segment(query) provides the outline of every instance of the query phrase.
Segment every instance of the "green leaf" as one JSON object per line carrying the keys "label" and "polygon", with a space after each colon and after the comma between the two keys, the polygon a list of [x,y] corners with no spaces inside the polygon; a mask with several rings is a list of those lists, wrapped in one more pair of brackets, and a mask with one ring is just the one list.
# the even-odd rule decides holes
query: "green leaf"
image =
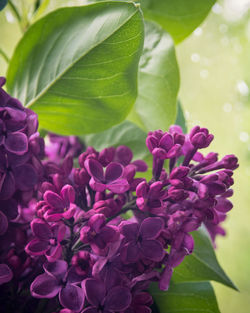
{"label": "green leaf", "polygon": [[174,269],[173,280],[177,282],[202,281],[213,280],[223,284],[233,289],[238,290],[237,288],[226,274],[219,264],[215,254],[214,249],[206,231],[203,229],[201,229],[192,233],[195,242],[193,254],[185,257],[184,261],[180,265]]}
{"label": "green leaf", "polygon": [[176,313],[174,312],[183,313],[220,313],[217,302],[215,294],[211,285],[209,282],[199,282],[197,283],[180,283],[171,285],[168,291],[164,292],[159,290],[158,286],[154,285],[150,288],[150,292],[155,300],[157,308],[160,313]]}
{"label": "green leaf", "polygon": [[155,21],[161,25],[166,31],[170,33],[176,43],[177,43],[183,40],[197,28],[207,16],[211,8],[216,1],[214,0],[147,0],[141,0],[142,7],[145,18]]}
{"label": "green leaf", "polygon": [[83,138],[85,142],[88,146],[92,146],[100,151],[105,148],[112,146],[125,145],[131,148],[133,152],[134,159],[142,159],[149,155],[145,142],[146,140],[146,133],[142,131],[139,127],[128,121],[125,121],[120,124],[100,133],[88,135],[84,136]]}
{"label": "green leaf", "polygon": [[145,22],[145,37],[143,53],[140,60],[138,82],[138,97],[134,106],[128,118],[146,131],[150,131],[158,129],[167,130],[170,125],[174,123],[176,116],[176,104],[179,87],[179,71],[175,53],[174,45],[170,35],[163,30],[160,26],[152,22]]}
{"label": "green leaf", "polygon": [[182,106],[179,100],[178,102],[177,115],[176,119],[175,124],[181,126],[184,133],[187,133],[187,127],[186,122],[183,111]]}
{"label": "green leaf", "polygon": [[110,127],[124,120],[131,108],[137,96],[137,80],[138,64],[142,49],[143,41],[143,26],[142,17],[139,7],[133,3],[119,2],[103,2],[79,7],[61,8],[49,14],[31,26],[18,45],[10,64],[7,77],[7,87],[11,94],[19,99],[27,106],[33,109],[39,116],[40,126],[45,129],[65,135],[72,134],[83,134],[101,131]]}

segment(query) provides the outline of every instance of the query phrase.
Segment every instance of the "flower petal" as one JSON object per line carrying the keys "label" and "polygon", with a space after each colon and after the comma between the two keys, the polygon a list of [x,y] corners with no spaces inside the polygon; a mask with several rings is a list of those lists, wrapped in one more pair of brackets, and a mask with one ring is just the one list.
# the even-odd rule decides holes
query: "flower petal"
{"label": "flower petal", "polygon": [[104,304],[105,310],[116,311],[122,311],[129,307],[130,304],[132,300],[131,294],[129,289],[125,287],[120,286],[116,286],[109,291]]}
{"label": "flower petal", "polygon": [[52,276],[55,277],[60,280],[60,279],[64,278],[64,277],[66,274],[68,266],[66,262],[67,261],[62,260],[58,260],[54,262],[48,262],[44,263],[43,267],[45,271],[47,274]]}
{"label": "flower petal", "polygon": [[75,192],[74,188],[70,185],[65,185],[62,189],[60,193],[62,198],[64,199],[64,200],[68,207],[70,203],[74,203],[75,199]]}
{"label": "flower petal", "polygon": [[25,250],[28,254],[33,255],[43,255],[48,250],[49,246],[49,242],[47,241],[42,241],[38,239],[33,239],[26,245]]}
{"label": "flower petal", "polygon": [[28,151],[28,140],[27,136],[23,133],[19,132],[14,132],[16,133],[8,133],[5,142],[5,147],[8,151],[18,155],[22,155]]}
{"label": "flower petal", "polygon": [[121,256],[122,260],[126,263],[135,263],[139,258],[139,250],[137,245],[135,244],[137,243],[130,242],[123,247],[121,251]]}
{"label": "flower petal", "polygon": [[95,307],[97,307],[101,304],[102,304],[106,293],[106,289],[104,284],[103,282],[96,279],[95,279],[89,278],[91,279],[87,279],[82,282],[82,288],[84,292],[89,303]]}
{"label": "flower petal", "polygon": [[104,179],[104,174],[102,165],[96,160],[92,159],[87,159],[84,163],[85,166],[90,176],[91,176],[96,180],[102,182]]}
{"label": "flower petal", "polygon": [[82,308],[84,303],[84,296],[83,291],[80,287],[70,284],[68,284],[64,287],[66,288],[62,288],[59,294],[59,300],[62,306],[66,308],[70,309],[75,312],[79,312]]}
{"label": "flower petal", "polygon": [[59,243],[57,246],[51,246],[50,249],[47,250],[45,254],[46,257],[49,262],[54,262],[58,260],[61,256],[62,252],[62,247]]}
{"label": "flower petal", "polygon": [[130,148],[126,147],[128,146],[120,145],[122,146],[117,147],[116,152],[116,157],[117,161],[123,165],[124,166],[128,165],[131,161],[133,157],[133,154]]}
{"label": "flower petal", "polygon": [[133,223],[125,221],[121,223],[121,233],[125,236],[128,241],[135,241],[136,239],[137,234],[139,231],[139,224],[137,223]]}
{"label": "flower petal", "polygon": [[62,198],[57,194],[49,190],[47,191],[46,191],[44,195],[44,199],[51,207],[56,209],[63,210],[64,208],[64,202]]}
{"label": "flower petal", "polygon": [[119,179],[106,185],[107,189],[115,193],[119,193],[117,194],[123,193],[129,190],[130,187],[128,181],[125,179]]}
{"label": "flower petal", "polygon": [[61,286],[59,285],[57,280],[53,276],[49,275],[45,272],[44,274],[37,276],[35,280],[32,283],[30,287],[30,291],[32,296],[36,298],[53,298],[58,294],[61,289]]}
{"label": "flower petal", "polygon": [[140,231],[139,231],[143,239],[153,239],[157,238],[164,227],[164,223],[162,219],[158,217],[149,217],[142,221],[140,228]]}
{"label": "flower petal", "polygon": [[150,260],[158,262],[162,260],[164,256],[164,250],[162,245],[159,241],[153,240],[143,240],[141,244],[141,251],[144,256]]}
{"label": "flower petal", "polygon": [[122,176],[123,172],[123,166],[122,168],[121,164],[112,162],[106,167],[105,176],[105,181],[107,184],[116,180]]}
{"label": "flower petal", "polygon": [[13,275],[13,274],[10,268],[5,264],[0,264],[0,285],[10,281],[12,279]]}
{"label": "flower petal", "polygon": [[51,229],[49,224],[40,219],[34,219],[31,223],[31,227],[33,234],[37,237],[42,240],[49,240],[52,236],[52,234]]}
{"label": "flower petal", "polygon": [[103,192],[106,188],[106,185],[102,183],[98,182],[92,177],[90,180],[89,184],[92,189],[99,192]]}

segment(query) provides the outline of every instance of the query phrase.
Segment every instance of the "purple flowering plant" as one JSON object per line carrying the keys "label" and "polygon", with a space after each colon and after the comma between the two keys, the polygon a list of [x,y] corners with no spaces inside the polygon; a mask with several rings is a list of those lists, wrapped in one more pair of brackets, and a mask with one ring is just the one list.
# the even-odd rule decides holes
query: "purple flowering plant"
{"label": "purple flowering plant", "polygon": [[[219,265],[214,252],[216,237],[225,234],[223,223],[233,206],[230,198],[233,194],[233,172],[238,166],[238,159],[233,154],[220,158],[217,153],[206,151],[215,137],[206,129],[196,125],[188,133],[183,122],[179,122],[182,113],[180,105],[176,122],[179,74],[173,45],[189,35],[181,27],[182,15],[175,31],[152,14],[153,8],[131,2],[107,1],[80,6],[58,9],[40,18],[50,1],[37,1],[32,9],[34,22],[23,17],[20,7],[10,0],[6,8],[11,9],[24,33],[8,65],[7,80],[0,76],[0,313],[146,313],[185,312],[189,304],[175,301],[170,297],[180,292],[198,295],[205,290],[213,308],[205,300],[190,308],[195,311],[220,313],[210,281],[214,280],[232,288],[237,289]],[[158,0],[156,9],[166,13],[171,5],[179,13],[179,4],[166,0]],[[205,0],[200,9],[204,20],[211,7],[211,1]],[[185,20],[193,31],[199,24],[192,21]],[[145,74],[160,78],[161,82],[145,79]],[[172,65],[174,71],[169,75],[166,62]],[[157,108],[147,99],[157,99]],[[172,85],[171,92],[166,90],[165,83]],[[153,21],[145,21],[141,11]],[[8,61],[4,52],[0,49],[0,54]],[[0,11],[7,3],[1,1]],[[130,111],[130,120],[124,120]],[[188,15],[192,16],[192,5]]]}
{"label": "purple flowering plant", "polygon": [[[37,303],[41,299],[47,299],[45,312],[56,312],[109,313],[150,312],[153,300],[148,288],[153,282],[158,284],[160,290],[168,291],[174,270],[193,252],[195,244],[192,233],[204,225],[214,242],[216,235],[224,233],[221,223],[233,206],[228,198],[232,196],[233,172],[238,166],[237,158],[233,155],[228,155],[219,160],[216,153],[202,154],[199,150],[207,147],[214,137],[206,129],[196,126],[188,134],[184,134],[180,126],[172,125],[167,133],[159,130],[148,133],[146,144],[153,158],[152,178],[148,181],[143,178],[143,172],[147,171],[147,164],[142,160],[133,161],[132,151],[128,147],[122,146],[108,148],[99,152],[90,146],[83,151],[76,148],[82,146],[76,138],[72,143],[68,137],[68,152],[60,158],[61,150],[58,143],[52,150],[56,137],[60,143],[62,138],[53,136],[46,150],[43,140],[36,131],[38,123],[35,113],[25,108],[1,88],[1,120],[4,138],[1,145],[1,215],[0,230],[2,246],[0,267],[1,301],[6,308],[11,307],[11,296],[7,288],[15,288],[15,301]],[[6,140],[14,134],[18,134],[21,144],[6,145]],[[78,150],[79,165],[74,167],[72,162]],[[28,306],[24,306],[24,312],[29,312]],[[124,214],[129,212],[130,216],[125,219]],[[1,78],[2,86],[5,79]]]}

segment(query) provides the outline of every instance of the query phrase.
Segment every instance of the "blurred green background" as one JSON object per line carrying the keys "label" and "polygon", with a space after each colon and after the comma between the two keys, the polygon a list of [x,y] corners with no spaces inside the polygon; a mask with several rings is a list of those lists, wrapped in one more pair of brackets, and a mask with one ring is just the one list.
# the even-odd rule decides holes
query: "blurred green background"
{"label": "blurred green background", "polygon": [[[218,284],[214,284],[220,308],[222,313],[250,313],[250,194],[249,190],[250,170],[250,40],[250,0],[221,0],[216,3],[208,17],[202,25],[196,29],[192,35],[182,43],[177,46],[177,56],[180,68],[181,80],[180,98],[182,103],[189,128],[196,124],[206,127],[215,135],[215,139],[210,149],[219,152],[221,156],[233,153],[239,157],[241,167],[236,171],[234,188],[235,194],[233,198],[234,208],[230,213],[228,219],[224,224],[227,231],[227,237],[217,239],[217,256],[222,266],[241,291],[238,293]],[[21,34],[19,27],[9,7],[0,13],[0,46],[10,57]],[[67,4],[81,4],[85,1],[72,1],[52,0],[50,8]],[[18,0],[19,4],[29,20],[29,7],[33,0]],[[0,57],[0,75],[5,75],[6,69],[6,62]]]}

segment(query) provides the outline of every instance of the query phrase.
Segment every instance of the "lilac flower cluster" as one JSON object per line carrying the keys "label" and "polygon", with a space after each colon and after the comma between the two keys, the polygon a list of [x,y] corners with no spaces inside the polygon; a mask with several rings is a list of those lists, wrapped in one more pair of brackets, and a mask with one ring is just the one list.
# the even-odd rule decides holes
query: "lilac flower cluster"
{"label": "lilac flower cluster", "polygon": [[[36,114],[32,111],[23,107],[21,103],[9,95],[1,87],[5,84],[5,79],[0,76],[0,239],[1,243],[0,258],[0,284],[7,282],[15,275],[12,270],[11,263],[19,263],[19,258],[16,254],[19,249],[23,250],[21,241],[22,235],[22,228],[13,228],[13,224],[9,225],[10,221],[14,221],[18,216],[20,212],[26,208],[28,204],[32,205],[32,201],[36,195],[37,186],[39,181],[43,175],[43,167],[40,161],[44,154],[44,142],[37,131],[38,123]],[[14,248],[9,246],[9,250],[4,247],[10,243],[11,237],[16,237],[15,241],[18,246]],[[27,265],[23,264],[23,271]],[[27,263],[29,258],[26,258]]]}
{"label": "lilac flower cluster", "polygon": [[[0,276],[0,284],[14,288],[16,296],[22,299],[28,296],[22,293],[25,288],[29,290],[33,300],[25,299],[26,303],[46,298],[46,312],[75,313],[150,313],[153,301],[148,289],[151,282],[158,282],[160,290],[168,290],[173,271],[194,248],[194,243],[191,232],[196,230],[204,223],[213,239],[224,232],[220,225],[233,205],[228,198],[232,196],[233,170],[238,167],[237,158],[233,155],[227,155],[219,161],[217,153],[202,154],[199,150],[208,147],[214,137],[206,129],[196,126],[188,134],[184,134],[179,126],[171,126],[169,132],[157,130],[148,134],[146,144],[153,158],[152,180],[146,181],[141,173],[148,171],[146,162],[133,159],[132,151],[127,146],[111,147],[98,152],[90,146],[80,154],[81,144],[77,139],[50,135],[50,144],[46,149],[45,159],[43,141],[36,132],[37,128],[37,120],[35,115],[1,89],[0,97],[1,152],[4,156],[1,162],[0,225],[1,255]],[[79,167],[73,167],[73,159],[78,155]],[[25,312],[34,312],[25,305]],[[6,293],[2,288],[1,293]]]}

